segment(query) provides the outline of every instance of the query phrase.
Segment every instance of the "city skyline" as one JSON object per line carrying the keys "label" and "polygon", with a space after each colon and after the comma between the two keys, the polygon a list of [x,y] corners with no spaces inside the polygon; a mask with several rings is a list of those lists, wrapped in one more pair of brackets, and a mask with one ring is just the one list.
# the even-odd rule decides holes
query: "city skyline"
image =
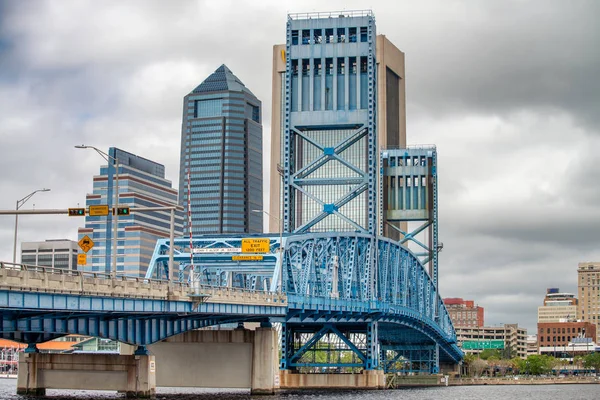
{"label": "city skyline", "polygon": [[[600,250],[594,248],[600,214],[592,205],[600,196],[593,185],[600,170],[593,162],[600,132],[595,126],[599,84],[595,76],[600,67],[600,56],[594,53],[600,32],[593,20],[599,5],[581,2],[578,8],[562,2],[487,2],[483,4],[432,2],[392,5],[385,2],[330,2],[325,10],[317,2],[260,2],[233,7],[227,2],[212,3],[106,2],[100,8],[92,2],[31,2],[1,1],[0,6],[0,107],[1,169],[11,172],[2,177],[0,209],[13,209],[16,200],[43,186],[53,190],[33,197],[24,208],[65,208],[85,205],[85,194],[91,192],[90,179],[103,160],[72,148],[74,144],[125,148],[164,164],[170,181],[178,182],[182,96],[224,62],[263,102],[264,139],[263,165],[269,166],[272,45],[285,42],[284,21],[288,12],[373,8],[379,33],[385,34],[406,56],[407,94],[407,143],[439,146],[440,199],[440,240],[445,245],[440,257],[440,288],[442,297],[472,298],[487,309],[486,318],[492,324],[517,322],[533,333],[540,297],[549,286],[576,293],[578,262],[600,260]],[[81,219],[62,216],[22,217],[19,223],[19,242],[75,237]],[[0,260],[10,260],[14,218],[4,217],[0,223]],[[265,167],[264,183],[272,172]],[[117,27],[128,26],[127,36]],[[268,202],[268,186],[263,197]]]}

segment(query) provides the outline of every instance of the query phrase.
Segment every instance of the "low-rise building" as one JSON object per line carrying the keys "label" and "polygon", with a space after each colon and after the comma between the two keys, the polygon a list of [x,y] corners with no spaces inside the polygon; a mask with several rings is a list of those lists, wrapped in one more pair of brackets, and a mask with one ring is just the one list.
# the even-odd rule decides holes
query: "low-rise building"
{"label": "low-rise building", "polygon": [[77,264],[78,242],[66,239],[53,239],[37,242],[21,242],[21,264],[40,266],[76,271],[77,269]]}
{"label": "low-rise building", "polygon": [[537,339],[537,335],[528,335],[527,338],[526,346],[526,350],[527,356],[538,354],[539,354],[538,347]]}
{"label": "low-rise building", "polygon": [[509,358],[516,356],[522,358],[526,358],[527,354],[527,330],[518,326],[518,324],[505,324],[499,326],[477,327],[455,327],[456,331],[458,344],[466,354],[478,354],[487,349],[496,349],[503,353],[504,357]]}
{"label": "low-rise building", "polygon": [[588,338],[595,341],[596,335],[596,326],[592,323],[581,321],[572,322],[564,320],[560,322],[546,323],[538,323],[538,343],[539,347],[544,347],[567,346],[576,338]]}
{"label": "low-rise building", "polygon": [[450,317],[455,327],[484,327],[484,308],[474,304],[474,300],[464,300],[461,298],[445,298],[443,301],[448,311]]}

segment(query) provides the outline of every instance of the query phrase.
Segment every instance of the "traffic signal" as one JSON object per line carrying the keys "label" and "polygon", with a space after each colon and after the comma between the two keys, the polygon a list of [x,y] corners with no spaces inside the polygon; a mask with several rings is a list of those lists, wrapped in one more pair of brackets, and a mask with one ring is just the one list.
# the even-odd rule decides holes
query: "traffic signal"
{"label": "traffic signal", "polygon": [[85,208],[69,208],[68,211],[68,215],[71,216],[85,216]]}
{"label": "traffic signal", "polygon": [[128,207],[117,207],[117,215],[121,216],[125,216],[130,215],[130,208]]}

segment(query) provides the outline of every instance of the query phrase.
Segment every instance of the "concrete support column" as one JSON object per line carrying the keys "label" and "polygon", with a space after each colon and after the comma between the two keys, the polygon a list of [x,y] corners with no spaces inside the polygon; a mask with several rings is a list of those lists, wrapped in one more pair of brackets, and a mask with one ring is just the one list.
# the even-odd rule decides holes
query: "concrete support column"
{"label": "concrete support column", "polygon": [[19,360],[19,364],[17,380],[17,395],[25,395],[44,396],[46,392],[45,387],[40,387],[38,369],[38,359],[39,353],[29,352],[20,355]]}
{"label": "concrete support column", "polygon": [[127,386],[126,393],[127,397],[142,398],[154,397],[156,386],[156,365],[154,356],[146,355],[134,355],[135,364],[134,368],[127,368]]}
{"label": "concrete support column", "polygon": [[252,360],[251,394],[274,394],[279,388],[278,353],[277,333],[275,329],[271,328],[256,328],[253,345]]}
{"label": "concrete support column", "polygon": [[17,394],[36,395],[44,395],[46,389],[105,390],[113,390],[126,393],[128,397],[141,397],[145,398],[154,396],[156,384],[156,366],[154,356],[143,355],[125,356],[110,354],[55,354],[23,353],[19,360],[19,369],[17,381]]}

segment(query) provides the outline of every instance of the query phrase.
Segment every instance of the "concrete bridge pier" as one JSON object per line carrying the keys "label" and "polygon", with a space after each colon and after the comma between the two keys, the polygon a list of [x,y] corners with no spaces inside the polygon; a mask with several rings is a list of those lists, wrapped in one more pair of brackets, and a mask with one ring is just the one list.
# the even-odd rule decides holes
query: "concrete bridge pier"
{"label": "concrete bridge pier", "polygon": [[114,390],[126,393],[127,397],[149,398],[154,396],[156,384],[156,367],[154,356],[146,355],[85,354],[43,354],[30,352],[22,354],[19,358],[19,369],[17,383],[17,394],[43,396],[48,389],[105,390]]}
{"label": "concrete bridge pier", "polygon": [[148,351],[156,357],[157,373],[157,386],[162,387],[245,388],[250,388],[252,394],[274,394],[279,387],[278,354],[278,345],[277,332],[268,323],[264,323],[254,330],[241,329],[227,330],[195,330],[171,337],[148,346]]}

